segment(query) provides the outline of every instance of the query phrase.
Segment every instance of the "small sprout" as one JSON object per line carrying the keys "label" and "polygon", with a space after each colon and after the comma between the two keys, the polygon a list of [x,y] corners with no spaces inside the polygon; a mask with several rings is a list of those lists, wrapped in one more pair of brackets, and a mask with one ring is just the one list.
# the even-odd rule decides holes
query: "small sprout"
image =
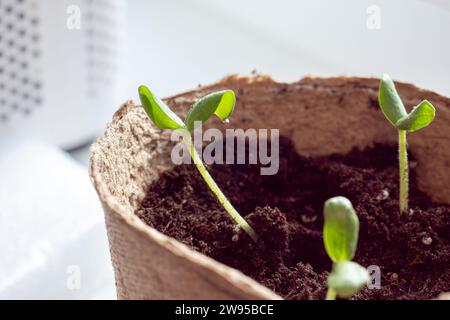
{"label": "small sprout", "polygon": [[357,246],[359,229],[359,221],[351,203],[346,197],[335,197],[326,201],[324,205],[324,243],[327,254],[333,262],[333,266],[327,282],[328,288],[326,299],[333,300],[337,297],[347,298],[359,291],[367,282],[369,278],[368,270],[356,263],[351,261],[355,254]]}
{"label": "small sprout", "polygon": [[215,115],[223,121],[227,120],[233,111],[235,103],[235,95],[233,91],[227,90],[215,92],[205,96],[195,103],[189,111],[184,122],[161,100],[154,96],[152,92],[145,86],[140,86],[138,90],[141,102],[146,112],[155,125],[161,129],[169,129],[174,130],[179,129],[183,131],[184,142],[198,170],[205,181],[220,203],[238,225],[250,236],[253,241],[258,242],[258,237],[253,229],[242,216],[238,213],[217,185],[207,170],[198,154],[192,141],[191,133],[198,122],[202,123],[208,120],[211,116]]}
{"label": "small sprout", "polygon": [[380,81],[378,98],[380,106],[385,116],[398,131],[399,137],[399,169],[400,181],[399,204],[399,210],[401,214],[408,210],[408,192],[409,184],[408,169],[407,144],[406,133],[416,131],[429,125],[434,120],[435,114],[435,108],[429,101],[424,100],[418,105],[408,114],[396,90],[394,83],[388,75],[383,75]]}

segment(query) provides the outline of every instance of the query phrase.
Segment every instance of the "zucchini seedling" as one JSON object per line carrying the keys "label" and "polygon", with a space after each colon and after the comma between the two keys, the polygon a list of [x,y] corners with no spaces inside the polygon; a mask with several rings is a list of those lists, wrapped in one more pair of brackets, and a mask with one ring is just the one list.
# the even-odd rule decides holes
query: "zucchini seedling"
{"label": "zucchini seedling", "polygon": [[325,248],[328,255],[333,262],[332,271],[329,275],[327,282],[328,290],[326,296],[326,300],[335,300],[337,296],[343,298],[347,298],[354,294],[366,284],[369,278],[369,273],[364,267],[352,261],[357,247],[359,228],[359,221],[351,202],[345,197],[338,196],[328,199],[324,205],[324,224],[323,235]]}
{"label": "zucchini seedling", "polygon": [[408,210],[409,178],[408,167],[407,144],[407,132],[413,132],[428,126],[433,120],[435,116],[435,108],[429,101],[424,100],[414,107],[410,113],[407,112],[391,78],[387,75],[383,75],[380,81],[378,98],[380,107],[385,116],[398,131],[399,175],[399,210],[401,214]]}
{"label": "zucchini seedling", "polygon": [[181,130],[184,142],[200,174],[219,202],[238,225],[250,236],[253,241],[258,242],[257,234],[244,218],[240,215],[220,189],[207,170],[195,148],[191,135],[195,125],[200,124],[200,125],[214,115],[218,117],[223,121],[227,121],[234,109],[236,99],[233,90],[226,90],[214,92],[203,97],[194,104],[189,111],[184,122],[161,100],[153,95],[153,93],[145,86],[140,86],[138,90],[141,102],[146,112],[155,125],[160,129]]}

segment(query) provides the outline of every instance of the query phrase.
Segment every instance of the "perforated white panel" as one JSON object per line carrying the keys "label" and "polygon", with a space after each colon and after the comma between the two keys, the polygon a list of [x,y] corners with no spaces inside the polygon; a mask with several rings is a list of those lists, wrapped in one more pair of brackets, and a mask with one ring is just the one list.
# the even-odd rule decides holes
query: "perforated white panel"
{"label": "perforated white panel", "polygon": [[[122,0],[0,0],[0,139],[15,134],[29,135],[70,148],[94,138],[103,128],[113,111],[126,98],[120,93],[124,83],[126,53],[126,3]],[[80,22],[75,26],[69,23],[74,16]]]}
{"label": "perforated white panel", "polygon": [[15,114],[28,115],[36,108],[39,108],[42,104],[42,78],[35,68],[35,66],[42,63],[40,43],[41,39],[40,28],[40,17],[36,14],[39,4],[39,0],[0,0],[0,122],[5,122],[13,118]]}

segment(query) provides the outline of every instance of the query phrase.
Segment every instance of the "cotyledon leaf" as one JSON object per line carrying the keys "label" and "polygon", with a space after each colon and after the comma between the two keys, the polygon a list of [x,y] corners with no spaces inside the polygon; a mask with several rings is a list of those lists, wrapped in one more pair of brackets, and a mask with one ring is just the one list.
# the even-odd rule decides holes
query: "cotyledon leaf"
{"label": "cotyledon leaf", "polygon": [[416,131],[427,126],[434,120],[435,114],[435,108],[429,101],[425,100],[420,103],[420,104],[413,108],[413,110],[406,116],[400,119],[395,125],[398,129],[402,130],[406,130],[410,132]]}
{"label": "cotyledon leaf", "polygon": [[186,128],[190,131],[194,129],[194,123],[199,120],[202,123],[208,120],[214,114],[222,120],[226,120],[230,116],[233,111],[235,104],[236,99],[233,90],[224,90],[209,94],[203,97],[197,102],[193,106],[188,113],[186,118],[185,123]]}
{"label": "cotyledon leaf", "polygon": [[184,124],[182,120],[161,100],[153,95],[153,94],[147,87],[142,85],[138,89],[141,102],[146,112],[155,125],[161,129],[176,129],[183,128]]}
{"label": "cotyledon leaf", "polygon": [[359,291],[367,282],[369,278],[369,274],[367,269],[356,263],[351,261],[342,261],[333,264],[333,268],[328,278],[327,283],[328,287],[333,289],[339,297],[343,298],[347,298]]}
{"label": "cotyledon leaf", "polygon": [[398,94],[393,81],[388,75],[384,74],[380,80],[379,89],[379,94],[378,96],[379,104],[385,116],[394,126],[403,117],[407,116],[407,112],[399,95]]}
{"label": "cotyledon leaf", "polygon": [[359,225],[359,221],[351,203],[347,198],[339,196],[327,200],[324,205],[324,228],[323,233],[325,248],[330,258],[333,262],[344,261],[350,261],[353,257],[355,253],[358,241]]}

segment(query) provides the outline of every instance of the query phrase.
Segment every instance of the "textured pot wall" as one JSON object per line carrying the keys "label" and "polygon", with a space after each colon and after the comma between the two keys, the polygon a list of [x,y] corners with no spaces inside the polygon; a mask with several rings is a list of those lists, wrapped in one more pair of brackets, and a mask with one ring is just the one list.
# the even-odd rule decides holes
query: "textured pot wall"
{"label": "textured pot wall", "polygon": [[[90,170],[91,177],[104,207],[108,233],[119,298],[169,299],[184,298],[213,299],[231,298],[270,299],[280,297],[237,271],[189,249],[180,243],[147,226],[133,214],[143,196],[148,184],[158,178],[161,172],[171,167],[170,155],[171,145],[168,133],[154,128],[141,107],[129,102],[122,106],[114,116],[105,133],[92,147]],[[237,94],[237,107],[227,128],[280,128],[280,134],[292,138],[298,152],[306,156],[321,156],[333,153],[346,153],[354,147],[364,148],[378,142],[396,142],[397,133],[380,112],[377,101],[378,80],[361,78],[306,78],[291,84],[276,83],[268,77],[229,77],[216,84],[166,99],[169,105],[179,113],[184,113],[196,99],[211,91],[224,88],[234,89]],[[406,84],[398,84],[398,88],[408,108],[426,98],[437,106],[437,119],[430,127],[409,136],[410,149],[416,154],[418,170],[418,186],[436,200],[450,204],[450,193],[446,192],[450,185],[450,99]],[[224,129],[224,125],[217,120],[207,124]]]}

